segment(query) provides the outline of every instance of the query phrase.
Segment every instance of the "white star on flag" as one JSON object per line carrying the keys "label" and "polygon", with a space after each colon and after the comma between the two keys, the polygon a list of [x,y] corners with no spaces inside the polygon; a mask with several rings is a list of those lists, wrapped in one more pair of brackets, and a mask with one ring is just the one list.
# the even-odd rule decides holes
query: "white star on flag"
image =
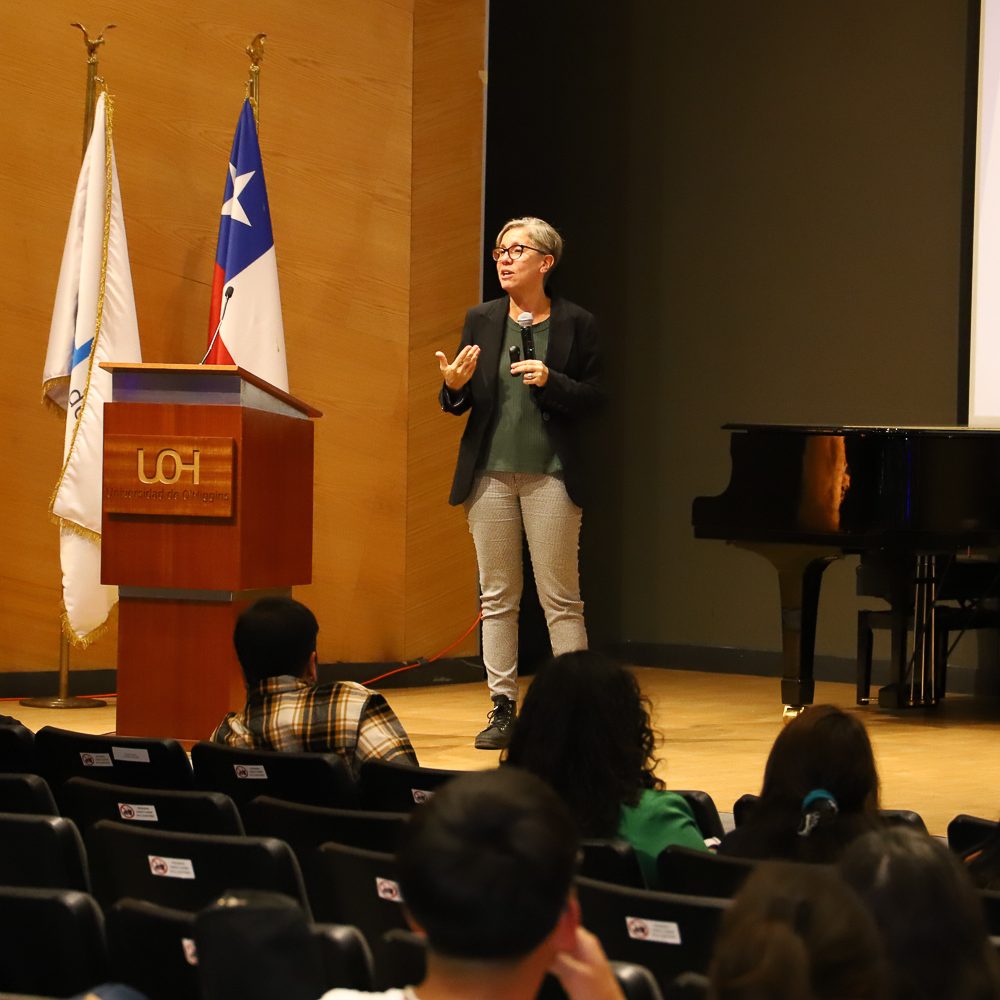
{"label": "white star on flag", "polygon": [[233,196],[222,205],[221,215],[230,215],[233,219],[251,227],[250,221],[238,199],[240,195],[256,171],[251,171],[241,175],[236,175],[236,168],[231,162],[229,167],[233,185]]}

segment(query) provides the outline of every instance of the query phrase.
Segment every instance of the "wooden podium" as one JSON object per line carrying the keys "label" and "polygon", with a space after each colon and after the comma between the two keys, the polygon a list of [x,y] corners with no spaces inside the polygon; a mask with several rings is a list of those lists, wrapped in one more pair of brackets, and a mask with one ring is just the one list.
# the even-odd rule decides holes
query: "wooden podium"
{"label": "wooden podium", "polygon": [[132,736],[172,737],[188,742],[208,738],[227,711],[241,708],[245,700],[245,686],[232,643],[233,626],[240,612],[260,595],[289,593],[291,586],[311,582],[314,419],[320,412],[236,366],[207,366],[107,363],[101,366],[112,373],[112,402],[105,404],[102,539],[102,582],[120,588],[117,733]]}

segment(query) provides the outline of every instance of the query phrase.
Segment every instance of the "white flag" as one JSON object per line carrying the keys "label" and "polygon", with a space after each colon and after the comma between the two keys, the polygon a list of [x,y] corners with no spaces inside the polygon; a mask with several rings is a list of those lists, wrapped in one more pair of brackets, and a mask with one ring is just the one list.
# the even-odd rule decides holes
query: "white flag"
{"label": "white flag", "polygon": [[86,645],[97,634],[117,599],[117,588],[100,584],[100,542],[102,495],[103,407],[111,392],[111,375],[98,366],[104,361],[139,362],[141,355],[120,192],[112,144],[112,109],[103,93],[97,101],[93,132],[80,170],[61,267],[43,377],[44,397],[66,411],[63,465],[49,508],[59,527],[66,632],[76,645]]}

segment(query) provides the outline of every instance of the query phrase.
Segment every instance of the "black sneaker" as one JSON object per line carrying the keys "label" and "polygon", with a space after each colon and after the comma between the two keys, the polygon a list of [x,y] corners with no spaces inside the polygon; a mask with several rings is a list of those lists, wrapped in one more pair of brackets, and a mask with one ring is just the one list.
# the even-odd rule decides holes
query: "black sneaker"
{"label": "black sneaker", "polygon": [[488,725],[475,739],[475,749],[496,750],[505,748],[509,743],[517,712],[515,701],[503,695],[495,695],[492,699],[495,707],[488,714]]}

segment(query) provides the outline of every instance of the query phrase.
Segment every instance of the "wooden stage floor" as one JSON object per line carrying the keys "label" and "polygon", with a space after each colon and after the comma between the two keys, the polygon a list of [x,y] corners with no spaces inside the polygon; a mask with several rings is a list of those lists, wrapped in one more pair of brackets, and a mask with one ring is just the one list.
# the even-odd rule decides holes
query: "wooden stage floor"
{"label": "wooden stage floor", "polygon": [[[869,727],[882,780],[883,806],[910,809],[920,812],[932,833],[943,836],[949,819],[961,812],[996,819],[1000,812],[1000,701],[950,695],[937,709],[894,714],[855,705],[852,685],[818,682],[816,703],[832,703],[859,715]],[[659,774],[671,788],[701,789],[711,794],[721,812],[729,812],[739,794],[758,791],[767,754],[781,726],[778,679],[635,667],[643,689],[653,702],[655,726],[662,735]],[[422,765],[469,769],[495,766],[499,753],[474,750],[471,740],[483,725],[490,705],[484,684],[463,684],[388,690],[388,699],[409,732]],[[104,709],[64,710],[27,709],[13,702],[4,709],[34,730],[46,724],[89,732],[114,732],[114,702]]]}

